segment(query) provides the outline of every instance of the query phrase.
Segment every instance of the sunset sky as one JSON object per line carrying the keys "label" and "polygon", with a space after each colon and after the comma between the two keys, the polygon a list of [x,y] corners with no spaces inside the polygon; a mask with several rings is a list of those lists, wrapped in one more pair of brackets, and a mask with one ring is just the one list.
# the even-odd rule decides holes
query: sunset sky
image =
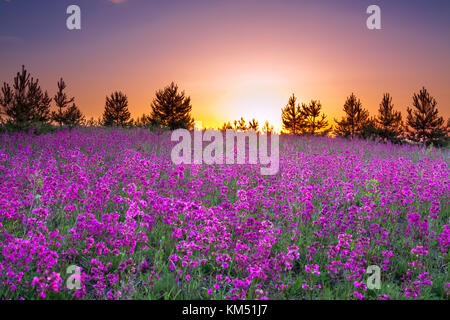
{"label": "sunset sky", "polygon": [[[207,127],[215,127],[242,116],[246,119],[255,118],[262,124],[266,120],[281,128],[280,109],[285,106],[291,93],[295,93],[300,102],[319,99],[329,119],[342,116],[342,106],[347,96],[354,92],[374,116],[384,92],[391,92],[395,107],[405,113],[414,93],[424,85],[437,100],[440,113],[446,118],[450,117],[450,1],[426,0],[369,1],[361,0],[279,0],[275,1],[255,0],[184,0],[180,1],[114,0],[56,1],[0,0],[0,82],[10,82],[23,63],[51,95],[55,94],[57,80],[62,76],[68,85],[68,91],[87,118],[101,116],[106,96],[116,89],[128,94],[130,111],[134,118],[148,112],[156,90],[174,81],[192,98],[193,117]],[[382,30],[368,30],[366,26],[366,7],[374,3],[381,7]],[[81,30],[66,29],[66,7],[75,3],[81,7]]]}

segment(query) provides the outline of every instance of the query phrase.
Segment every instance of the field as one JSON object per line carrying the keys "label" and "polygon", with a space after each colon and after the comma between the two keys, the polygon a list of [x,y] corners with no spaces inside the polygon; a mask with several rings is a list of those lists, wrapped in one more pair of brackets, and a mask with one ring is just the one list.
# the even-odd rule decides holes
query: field
{"label": "field", "polygon": [[[317,137],[280,137],[280,173],[273,176],[261,176],[258,165],[173,165],[170,156],[170,134],[138,129],[81,128],[47,135],[7,134],[0,135],[0,299],[448,299],[450,290],[448,271],[450,238],[449,209],[449,150]],[[374,274],[366,270],[379,267],[380,288],[367,288]]]}

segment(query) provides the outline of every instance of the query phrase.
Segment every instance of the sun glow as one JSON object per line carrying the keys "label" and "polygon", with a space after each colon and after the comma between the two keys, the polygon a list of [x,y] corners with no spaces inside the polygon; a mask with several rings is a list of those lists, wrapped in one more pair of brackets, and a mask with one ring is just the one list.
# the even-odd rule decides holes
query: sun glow
{"label": "sun glow", "polygon": [[226,121],[232,122],[238,120],[242,117],[248,122],[254,118],[259,122],[260,128],[264,125],[265,121],[269,121],[270,124],[274,126],[275,130],[279,131],[281,127],[280,109],[286,104],[286,100],[289,96],[289,92],[287,92],[282,80],[277,79],[277,77],[259,77],[259,75],[253,75],[246,78],[241,78],[233,84],[232,89],[228,90],[215,104],[214,108],[220,113],[220,117]]}
{"label": "sun glow", "polygon": [[230,114],[236,115],[234,119],[238,120],[242,116],[247,122],[254,118],[257,120],[261,127],[265,121],[269,121],[278,130],[280,126],[280,104],[283,99],[270,92],[254,92],[252,93],[239,94],[230,99],[226,104],[230,110]]}

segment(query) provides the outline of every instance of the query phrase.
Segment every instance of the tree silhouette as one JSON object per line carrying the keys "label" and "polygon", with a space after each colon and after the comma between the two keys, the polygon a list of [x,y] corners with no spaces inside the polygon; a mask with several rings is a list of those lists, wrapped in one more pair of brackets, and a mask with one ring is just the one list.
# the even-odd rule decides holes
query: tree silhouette
{"label": "tree silhouette", "polygon": [[220,129],[218,129],[224,131],[228,130],[232,130],[233,128],[232,124],[228,121],[229,122],[224,122],[224,123]]}
{"label": "tree silhouette", "polygon": [[24,66],[22,66],[22,70],[16,74],[12,88],[8,83],[4,83],[0,95],[0,104],[2,108],[2,112],[6,117],[7,121],[16,125],[22,126],[26,126],[34,122],[48,123],[51,117],[50,108],[51,99],[46,91],[44,93],[39,85],[39,80],[30,76]]}
{"label": "tree silhouette", "polygon": [[306,131],[307,132],[313,135],[322,130],[328,127],[328,121],[324,118],[326,118],[325,114],[321,113],[322,106],[320,101],[312,100],[309,104],[302,104],[302,110],[301,108],[302,116],[303,120]]}
{"label": "tree silhouette", "polygon": [[358,135],[361,138],[366,139],[370,139],[374,140],[380,137],[380,129],[378,128],[377,121],[376,117],[368,117],[361,125]]}
{"label": "tree silhouette", "polygon": [[434,97],[431,96],[425,87],[423,87],[418,94],[414,93],[413,98],[413,105],[414,109],[407,107],[407,127],[406,125],[407,136],[410,140],[427,144],[433,143],[439,145],[443,144],[443,139],[448,138],[449,128],[449,123],[444,124],[444,118],[438,115],[437,102]]}
{"label": "tree silhouette", "polygon": [[103,124],[103,120],[99,117],[100,118],[96,119],[93,117],[89,118],[89,119],[84,121],[84,124],[89,127],[93,127],[100,126]]}
{"label": "tree silhouette", "polygon": [[363,109],[360,100],[352,93],[347,99],[344,105],[344,111],[346,114],[340,122],[335,119],[336,125],[334,131],[336,135],[345,137],[349,137],[353,138],[356,136],[362,136],[364,127],[366,126],[369,119],[369,114],[367,110]]}
{"label": "tree silhouette", "polygon": [[102,120],[104,126],[125,126],[129,125],[130,121],[130,113],[128,109],[128,99],[126,95],[120,91],[114,91],[110,97],[106,97],[105,107]]}
{"label": "tree silhouette", "polygon": [[236,121],[235,119],[234,124],[235,131],[236,130],[246,131],[248,127],[247,128],[246,122],[243,118],[242,116],[240,119],[241,120]]}
{"label": "tree silhouette", "polygon": [[66,109],[63,113],[63,124],[71,128],[81,125],[84,121],[84,117],[79,108],[73,103],[71,106]]}
{"label": "tree silhouette", "polygon": [[145,127],[151,125],[152,123],[150,116],[144,113],[143,112],[142,116],[137,118],[135,122],[134,120],[134,124],[139,127]]}
{"label": "tree silhouette", "polygon": [[57,82],[58,90],[56,94],[55,93],[54,100],[56,105],[58,109],[55,113],[55,111],[52,112],[52,120],[56,122],[60,125],[60,127],[64,124],[65,120],[65,114],[66,110],[65,110],[70,104],[74,102],[74,97],[73,97],[69,99],[64,91],[66,87],[66,85],[63,79],[62,78]]}
{"label": "tree silhouette", "polygon": [[283,129],[288,132],[295,135],[300,133],[304,127],[303,118],[300,106],[296,104],[297,99],[294,94],[289,98],[288,104],[282,110],[282,121]]}
{"label": "tree silhouette", "polygon": [[248,130],[253,130],[257,132],[259,131],[259,125],[258,121],[257,121],[253,118],[249,123],[247,127]]}
{"label": "tree silhouette", "polygon": [[262,132],[266,134],[269,134],[273,132],[274,130],[274,129],[273,125],[270,125],[269,121],[266,120],[262,128]]}
{"label": "tree silhouette", "polygon": [[191,116],[192,107],[190,103],[190,97],[186,97],[184,91],[178,93],[178,86],[173,82],[162,90],[156,91],[156,97],[153,101],[151,106],[152,110],[151,115],[151,119],[157,123],[161,124],[161,126],[166,127],[172,130],[179,128],[193,129],[194,120]]}
{"label": "tree silhouette", "polygon": [[398,141],[399,136],[402,132],[402,117],[400,111],[394,111],[394,106],[392,102],[392,98],[389,93],[385,93],[379,106],[378,114],[375,120],[378,127],[378,135],[384,140],[389,140],[393,142]]}

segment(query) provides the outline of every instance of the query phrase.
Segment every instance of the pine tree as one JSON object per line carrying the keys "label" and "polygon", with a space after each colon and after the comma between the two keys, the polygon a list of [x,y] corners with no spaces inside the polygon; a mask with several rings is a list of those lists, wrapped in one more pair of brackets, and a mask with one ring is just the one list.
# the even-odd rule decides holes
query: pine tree
{"label": "pine tree", "polygon": [[14,77],[14,81],[12,88],[8,83],[4,83],[0,95],[0,105],[2,108],[2,112],[8,122],[25,128],[32,123],[38,122],[43,123],[48,123],[51,117],[50,108],[51,98],[49,98],[48,93],[43,91],[40,86],[38,78],[35,80],[27,71],[23,65],[22,70]]}
{"label": "pine tree", "polygon": [[336,125],[334,131],[336,135],[345,137],[349,137],[353,138],[357,136],[361,137],[363,133],[363,130],[369,120],[369,115],[368,111],[362,108],[361,101],[352,93],[347,99],[344,105],[344,111],[346,114],[340,122],[335,119]]}
{"label": "pine tree", "polygon": [[108,126],[126,126],[130,124],[130,113],[128,109],[128,99],[126,95],[120,91],[114,91],[110,97],[106,97],[105,109],[103,115],[103,125]]}
{"label": "pine tree", "polygon": [[381,139],[385,140],[389,140],[393,142],[398,141],[399,136],[402,132],[402,114],[398,111],[394,111],[394,106],[392,102],[392,98],[389,93],[385,93],[381,102],[379,106],[377,118],[376,117],[377,133]]}
{"label": "pine tree", "polygon": [[151,121],[150,116],[144,113],[143,112],[142,116],[137,118],[135,122],[134,122],[136,126],[141,127],[145,127],[150,125],[151,123]]}
{"label": "pine tree", "polygon": [[322,106],[320,102],[321,101],[311,100],[310,105],[302,104],[302,108],[301,110],[305,128],[307,132],[313,135],[328,127],[328,122],[326,118],[325,114],[321,113]]}
{"label": "pine tree", "polygon": [[260,131],[259,130],[259,122],[257,121],[253,118],[249,123],[247,127],[248,130],[254,130],[256,132]]}
{"label": "pine tree", "polygon": [[240,119],[241,120],[235,121],[235,126],[236,130],[245,131],[249,128],[248,127],[246,124],[246,121],[245,121],[242,116]]}
{"label": "pine tree", "polygon": [[262,128],[262,132],[266,134],[270,134],[274,131],[274,127],[271,125],[270,125],[269,121],[266,120],[263,127]]}
{"label": "pine tree", "polygon": [[96,119],[93,117],[92,117],[85,121],[84,120],[84,124],[89,127],[94,127],[101,126],[103,121],[100,117],[97,119]]}
{"label": "pine tree", "polygon": [[377,121],[376,117],[368,117],[366,121],[361,124],[360,130],[358,134],[359,137],[365,139],[370,139],[375,140],[380,137],[380,129],[378,128]]}
{"label": "pine tree", "polygon": [[219,130],[224,131],[228,130],[232,130],[233,128],[232,124],[228,121],[229,122],[224,122],[221,128],[219,128]]}
{"label": "pine tree", "polygon": [[282,121],[283,129],[287,132],[293,134],[298,134],[302,132],[304,127],[304,122],[300,105],[296,104],[297,99],[294,94],[289,98],[288,103],[285,108],[282,108]]}
{"label": "pine tree", "polygon": [[233,130],[237,131],[238,129],[238,121],[236,120],[234,120],[233,125]]}
{"label": "pine tree", "polygon": [[70,104],[74,102],[74,97],[73,97],[69,99],[64,91],[66,87],[66,85],[63,79],[62,78],[57,82],[58,90],[56,94],[55,93],[54,100],[56,105],[58,109],[55,113],[55,111],[52,112],[52,120],[58,123],[61,128],[65,121],[65,114],[66,110]]}
{"label": "pine tree", "polygon": [[71,106],[66,109],[63,113],[63,125],[65,125],[71,128],[81,125],[84,121],[85,118],[79,108],[73,103]]}
{"label": "pine tree", "polygon": [[152,120],[162,125],[160,126],[166,127],[172,130],[179,128],[193,129],[194,120],[191,116],[192,107],[190,103],[190,97],[186,97],[184,91],[178,93],[178,87],[173,81],[171,84],[163,89],[156,92],[156,97],[153,101],[151,106],[152,110],[151,115]]}
{"label": "pine tree", "polygon": [[428,144],[432,143],[441,146],[448,137],[449,131],[449,125],[444,123],[444,118],[438,115],[437,102],[435,98],[431,96],[427,90],[423,87],[418,94],[414,93],[413,98],[413,105],[414,109],[407,107],[407,124],[406,129],[408,138],[413,141]]}

